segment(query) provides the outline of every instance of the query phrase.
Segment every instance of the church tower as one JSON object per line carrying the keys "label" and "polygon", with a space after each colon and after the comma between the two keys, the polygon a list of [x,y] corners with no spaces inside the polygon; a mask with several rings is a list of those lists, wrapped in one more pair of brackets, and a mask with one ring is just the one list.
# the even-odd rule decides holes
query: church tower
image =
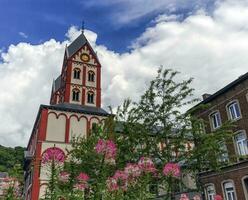
{"label": "church tower", "polygon": [[48,178],[41,163],[42,157],[45,153],[55,148],[63,154],[71,148],[71,141],[73,137],[87,137],[94,123],[103,123],[104,121],[109,115],[106,111],[101,108],[101,65],[96,54],[85,36],[83,32],[65,49],[61,73],[55,81],[53,81],[50,101],[50,105],[41,105],[33,128],[25,154],[25,186],[24,190],[25,196],[25,200],[37,200],[44,195]]}
{"label": "church tower", "polygon": [[53,83],[51,98],[50,103],[52,105],[61,103],[82,105],[83,106],[91,106],[99,108],[101,107],[101,65],[98,59],[96,54],[93,50],[83,33],[65,49],[64,59],[61,74]]}

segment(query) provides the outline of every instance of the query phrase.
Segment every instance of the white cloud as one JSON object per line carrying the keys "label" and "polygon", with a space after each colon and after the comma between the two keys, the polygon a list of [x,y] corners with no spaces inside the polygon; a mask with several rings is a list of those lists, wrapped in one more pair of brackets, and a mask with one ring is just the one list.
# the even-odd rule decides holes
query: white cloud
{"label": "white cloud", "polygon": [[[180,22],[175,18],[168,16],[170,20],[167,18],[160,18],[153,27],[148,28],[137,40],[133,42],[133,49],[129,52],[121,54],[108,50],[104,45],[96,45],[97,35],[91,31],[85,30],[85,34],[91,43],[94,49],[98,52],[98,56],[102,64],[102,90],[103,105],[105,108],[109,105],[116,106],[120,104],[124,98],[129,97],[136,100],[143,92],[150,79],[155,76],[157,68],[161,65],[178,70],[182,72],[180,78],[195,77],[193,86],[196,90],[197,97],[204,93],[212,93],[225,85],[247,71],[248,61],[247,57],[248,47],[248,23],[247,19],[248,5],[243,1],[235,0],[237,1],[226,1],[218,4],[211,17],[202,10]],[[17,45],[11,45],[8,50],[1,53],[3,62],[0,65],[0,119],[1,123],[0,130],[0,144],[7,145],[25,145],[29,137],[37,112],[40,103],[48,103],[50,94],[52,79],[58,76],[60,72],[65,44],[69,41],[59,42],[52,39],[39,45],[33,45],[25,43],[20,43]],[[80,32],[76,27],[71,27],[67,34],[68,40],[72,40]]]}
{"label": "white cloud", "polygon": [[19,32],[18,34],[22,37],[26,39],[28,38],[28,35],[23,32]]}
{"label": "white cloud", "polygon": [[185,1],[179,0],[107,0],[101,1],[95,0],[91,0],[86,3],[83,0],[82,4],[90,6],[100,6],[104,5],[105,6],[114,5],[115,7],[112,18],[114,23],[117,23],[118,25],[123,24],[130,23],[128,22],[134,23],[134,21],[151,14],[165,12],[175,12],[182,9],[184,13],[188,11],[193,12],[201,8],[206,9],[209,5],[222,0],[189,0]]}

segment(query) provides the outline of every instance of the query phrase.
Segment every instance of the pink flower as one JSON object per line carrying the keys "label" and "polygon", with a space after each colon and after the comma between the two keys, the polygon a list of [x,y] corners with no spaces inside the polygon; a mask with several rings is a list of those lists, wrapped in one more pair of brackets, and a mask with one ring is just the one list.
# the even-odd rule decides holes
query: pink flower
{"label": "pink flower", "polygon": [[45,164],[49,162],[54,161],[58,163],[63,163],[65,159],[65,155],[63,151],[60,149],[56,147],[51,147],[53,148],[49,148],[46,150],[45,151],[42,156],[42,163]]}
{"label": "pink flower", "polygon": [[98,142],[95,147],[97,153],[99,154],[103,152],[104,150],[105,152],[106,145],[104,140],[103,139],[99,139]]}
{"label": "pink flower", "polygon": [[140,176],[142,171],[141,170],[138,164],[136,164],[128,163],[125,168],[124,171],[128,176],[128,177],[133,178],[139,177]]}
{"label": "pink flower", "polygon": [[180,168],[178,164],[176,163],[168,163],[164,166],[163,173],[164,175],[168,176],[179,177],[180,175]]}
{"label": "pink flower", "polygon": [[86,187],[87,189],[87,185],[83,183],[78,183],[74,185],[74,189],[76,190],[80,190],[81,191],[85,190]]}
{"label": "pink flower", "polygon": [[89,180],[89,176],[85,173],[81,172],[77,177],[77,180],[81,182],[87,182]]}
{"label": "pink flower", "polygon": [[105,157],[108,159],[114,158],[116,157],[116,153],[117,149],[115,143],[113,141],[109,140],[107,140],[106,143],[106,150]]}
{"label": "pink flower", "polygon": [[138,163],[138,166],[143,170],[141,171],[155,173],[157,171],[153,162],[150,158],[146,157],[141,157]]}
{"label": "pink flower", "polygon": [[189,200],[188,196],[186,195],[188,194],[181,194],[180,199],[181,200]]}
{"label": "pink flower", "polygon": [[108,178],[107,183],[107,187],[109,191],[115,191],[121,189],[125,191],[126,189],[127,191],[127,182],[128,176],[124,171],[118,170],[117,170],[114,175],[113,177]]}
{"label": "pink flower", "polygon": [[60,181],[64,183],[68,182],[69,180],[70,174],[67,172],[64,171],[60,173],[59,177],[59,181]]}
{"label": "pink flower", "polygon": [[214,198],[214,200],[222,200],[223,199],[221,195],[215,195]]}
{"label": "pink flower", "polygon": [[115,158],[116,157],[116,153],[117,149],[115,143],[111,140],[107,140],[99,139],[97,145],[96,143],[95,149],[98,154],[100,154],[104,155],[106,160],[110,160]]}

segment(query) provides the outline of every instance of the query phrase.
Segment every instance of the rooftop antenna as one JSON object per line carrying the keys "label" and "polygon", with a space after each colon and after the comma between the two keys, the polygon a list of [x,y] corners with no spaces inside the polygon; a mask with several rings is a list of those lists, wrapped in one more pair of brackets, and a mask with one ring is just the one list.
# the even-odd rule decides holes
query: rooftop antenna
{"label": "rooftop antenna", "polygon": [[81,32],[84,33],[85,26],[85,22],[83,20],[82,23]]}

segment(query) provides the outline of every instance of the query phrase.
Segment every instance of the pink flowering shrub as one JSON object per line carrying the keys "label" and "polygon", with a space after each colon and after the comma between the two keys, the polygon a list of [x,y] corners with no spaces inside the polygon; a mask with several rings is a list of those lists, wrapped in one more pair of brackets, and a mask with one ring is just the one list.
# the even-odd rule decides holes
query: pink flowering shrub
{"label": "pink flowering shrub", "polygon": [[168,163],[164,166],[163,173],[166,177],[167,176],[180,177],[180,168],[178,164],[176,163]]}
{"label": "pink flowering shrub", "polygon": [[150,158],[146,157],[141,157],[138,163],[139,166],[143,172],[149,172],[154,173],[156,172],[156,168],[153,162]]}
{"label": "pink flowering shrub", "polygon": [[63,163],[65,159],[65,155],[63,151],[60,149],[56,147],[51,147],[53,148],[49,148],[43,153],[42,158],[42,163],[45,164],[49,162],[54,161],[57,163]]}
{"label": "pink flowering shrub", "polygon": [[70,174],[67,172],[63,171],[61,172],[60,173],[58,179],[59,181],[63,183],[67,183],[69,180]]}
{"label": "pink flowering shrub", "polygon": [[115,143],[111,140],[107,140],[99,139],[97,145],[96,143],[95,149],[98,154],[100,154],[104,155],[106,160],[108,160],[115,159],[116,155],[117,148],[116,147]]}
{"label": "pink flowering shrub", "polygon": [[222,200],[223,199],[221,195],[215,195],[214,198],[214,200]]}

